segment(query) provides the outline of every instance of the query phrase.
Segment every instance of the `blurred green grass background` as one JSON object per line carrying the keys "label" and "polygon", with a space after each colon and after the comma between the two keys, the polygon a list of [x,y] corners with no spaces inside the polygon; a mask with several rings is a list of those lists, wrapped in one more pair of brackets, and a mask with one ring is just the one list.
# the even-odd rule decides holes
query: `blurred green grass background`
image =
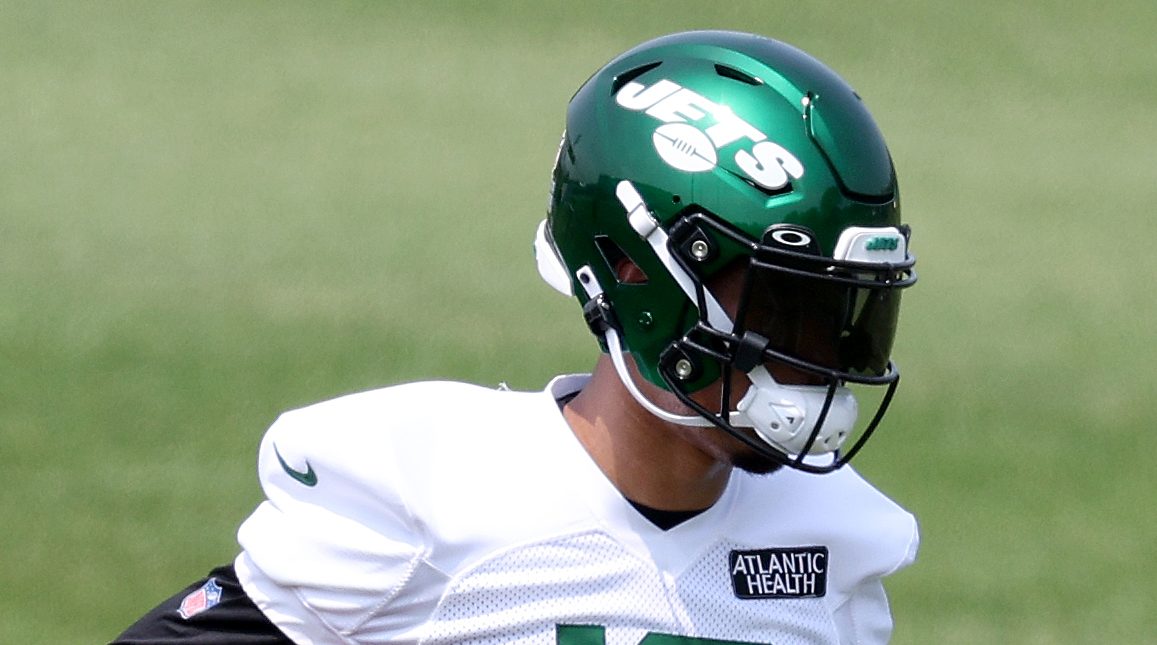
{"label": "blurred green grass background", "polygon": [[830,64],[860,90],[887,134],[899,171],[922,282],[908,294],[897,352],[905,381],[886,425],[857,463],[878,485],[920,515],[924,539],[920,562],[890,580],[899,643],[1157,643],[1154,477],[1154,364],[1157,137],[1157,7],[1145,1],[1112,3],[735,2],[278,3],[12,2],[0,1],[0,555],[0,643],[103,643],[149,607],[235,553],[234,529],[260,498],[253,470],[257,441],[277,412],[334,395],[406,380],[440,377],[537,389],[555,372],[586,370],[596,351],[573,306],[538,281],[529,243],[545,205],[549,171],[569,94],[605,60],[641,40],[674,30],[712,27],[760,32],[799,45]]}

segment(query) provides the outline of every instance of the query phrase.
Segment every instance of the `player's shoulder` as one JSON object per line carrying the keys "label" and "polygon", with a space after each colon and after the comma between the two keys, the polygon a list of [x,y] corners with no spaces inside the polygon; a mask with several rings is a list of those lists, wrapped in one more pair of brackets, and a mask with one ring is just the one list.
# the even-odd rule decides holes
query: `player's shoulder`
{"label": "player's shoulder", "polygon": [[501,419],[516,419],[538,410],[542,392],[516,392],[505,389],[452,381],[422,381],[396,385],[344,395],[287,411],[281,414],[270,429],[270,434],[311,437],[329,444],[342,441],[366,441],[370,442],[445,439],[449,434],[475,432],[492,427],[502,427]]}
{"label": "player's shoulder", "polygon": [[870,482],[852,466],[847,465],[830,474],[813,474],[786,468],[772,477],[764,478],[763,485],[787,492],[794,499],[808,502],[805,508],[813,521],[815,514],[824,513],[831,517],[876,517],[891,518],[909,516],[908,512],[894,500]]}
{"label": "player's shoulder", "polygon": [[747,483],[748,493],[759,499],[777,534],[793,541],[827,547],[831,554],[833,583],[848,590],[866,580],[884,577],[910,564],[915,558],[919,543],[919,529],[915,516],[868,481],[852,467],[846,466],[832,473],[819,475],[786,469],[767,477],[750,477]]}
{"label": "player's shoulder", "polygon": [[266,434],[259,455],[259,476],[268,498],[283,508],[293,508],[292,502],[303,501],[386,533],[397,530],[379,518],[389,516],[395,524],[420,528],[433,545],[441,544],[439,535],[455,535],[482,550],[518,535],[530,535],[572,520],[577,511],[565,510],[559,486],[574,479],[558,476],[559,469],[574,468],[584,453],[565,425],[552,390],[524,392],[452,382],[422,382],[394,386],[340,397],[283,414]]}
{"label": "player's shoulder", "polygon": [[[283,413],[267,432],[261,446],[259,461],[263,483],[285,485],[308,463],[319,479],[346,480],[357,486],[415,499],[447,487],[447,482],[476,482],[475,488],[496,487],[506,480],[498,474],[529,472],[535,462],[526,458],[559,450],[565,445],[564,422],[550,391],[519,391],[448,381],[427,381],[403,384],[342,396]],[[456,486],[458,495],[466,495],[466,489]]]}
{"label": "player's shoulder", "polygon": [[449,404],[457,405],[484,404],[501,399],[497,395],[515,394],[502,387],[489,387],[463,382],[439,380],[409,382],[346,394],[306,405],[283,412],[280,418],[304,422],[331,422],[335,420],[355,423],[360,420],[371,419],[377,420],[383,417],[428,417],[431,412]]}

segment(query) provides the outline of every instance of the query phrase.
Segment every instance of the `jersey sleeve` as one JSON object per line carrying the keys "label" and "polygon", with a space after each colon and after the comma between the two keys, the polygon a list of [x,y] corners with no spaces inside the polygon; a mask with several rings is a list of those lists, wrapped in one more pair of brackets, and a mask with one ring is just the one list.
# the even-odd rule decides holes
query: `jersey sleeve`
{"label": "jersey sleeve", "polygon": [[241,526],[237,537],[243,549],[234,564],[245,591],[270,620],[299,644],[373,642],[362,637],[368,632],[404,630],[405,621],[428,613],[430,600],[420,591],[431,586],[415,582],[436,573],[422,567],[425,550],[421,532],[409,514],[390,462],[398,457],[388,442],[391,423],[378,413],[371,394],[283,414],[267,432],[260,450],[257,470],[266,499]]}

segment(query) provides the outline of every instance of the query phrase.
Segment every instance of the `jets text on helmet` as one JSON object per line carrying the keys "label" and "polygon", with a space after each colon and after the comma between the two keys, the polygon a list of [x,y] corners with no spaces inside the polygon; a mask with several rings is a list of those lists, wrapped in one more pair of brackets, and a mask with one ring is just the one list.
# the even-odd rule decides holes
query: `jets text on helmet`
{"label": "jets text on helmet", "polygon": [[681,171],[696,172],[713,169],[716,164],[717,150],[744,139],[752,145],[738,150],[734,156],[735,163],[753,182],[771,190],[782,188],[792,179],[800,179],[804,173],[804,166],[791,152],[768,139],[765,134],[735,114],[729,106],[716,103],[665,78],[648,87],[638,82],[630,82],[623,86],[616,95],[617,104],[629,110],[642,111],[665,124],[694,124],[703,129],[685,128],[675,130],[661,126],[655,132],[654,143],[664,161]]}

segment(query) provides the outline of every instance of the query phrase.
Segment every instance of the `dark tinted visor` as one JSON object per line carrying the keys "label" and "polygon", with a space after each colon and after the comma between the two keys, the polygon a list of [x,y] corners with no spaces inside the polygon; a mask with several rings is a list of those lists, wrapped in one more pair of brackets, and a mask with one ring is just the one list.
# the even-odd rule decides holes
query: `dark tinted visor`
{"label": "dark tinted visor", "polygon": [[852,376],[877,377],[887,372],[897,324],[901,291],[894,282],[890,270],[844,265],[829,266],[818,272],[755,258],[749,266],[744,298],[740,305],[738,325],[740,329],[754,331],[770,340],[768,349],[818,367]]}

